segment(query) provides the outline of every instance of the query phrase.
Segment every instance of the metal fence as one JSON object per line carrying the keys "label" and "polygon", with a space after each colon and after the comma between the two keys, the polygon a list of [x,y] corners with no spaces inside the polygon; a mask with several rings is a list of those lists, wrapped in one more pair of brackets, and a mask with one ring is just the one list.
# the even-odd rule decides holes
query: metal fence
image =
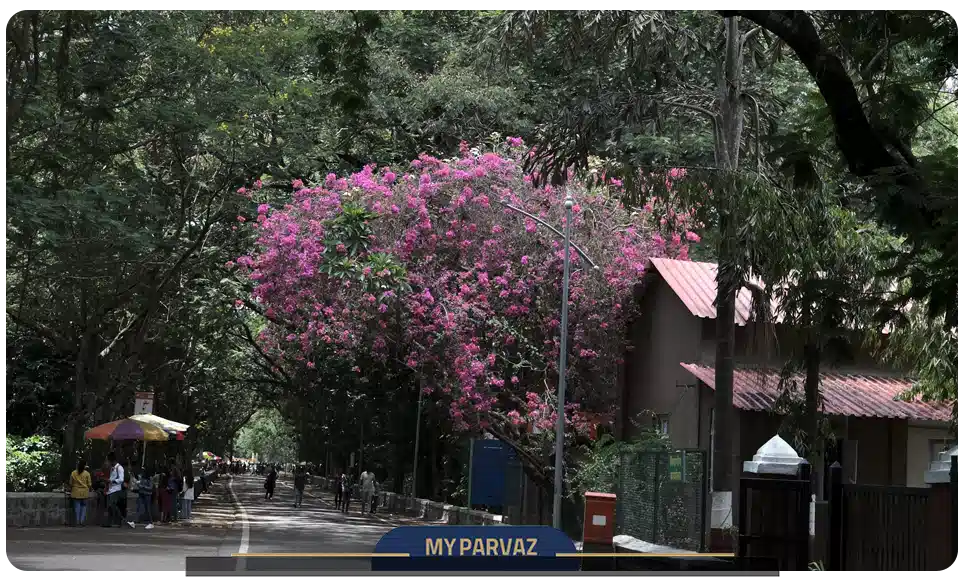
{"label": "metal fence", "polygon": [[626,534],[648,542],[691,551],[704,551],[706,543],[707,501],[707,461],[705,452],[698,450],[684,450],[673,452],[628,452],[621,454],[617,477],[616,534]]}

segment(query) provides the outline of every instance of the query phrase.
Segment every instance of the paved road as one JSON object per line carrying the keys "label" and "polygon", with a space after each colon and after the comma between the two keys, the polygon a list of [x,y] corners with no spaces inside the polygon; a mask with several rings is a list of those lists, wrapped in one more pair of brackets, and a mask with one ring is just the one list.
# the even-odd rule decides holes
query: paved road
{"label": "paved road", "polygon": [[[6,554],[13,565],[23,570],[184,570],[186,556],[230,556],[240,551],[252,554],[279,553],[370,553],[380,537],[395,526],[418,522],[384,515],[360,516],[356,502],[348,515],[334,510],[330,494],[308,490],[301,508],[293,509],[293,490],[288,482],[280,481],[272,501],[263,500],[262,478],[242,476],[233,479],[223,478],[196,504],[194,521],[190,524],[159,526],[147,531],[141,524],[135,529],[90,527],[81,529],[63,527],[7,529]],[[363,570],[370,566],[367,558],[325,560],[305,559],[294,563],[273,558],[249,558],[231,560],[230,566],[251,570],[294,569],[325,563],[326,567]]]}

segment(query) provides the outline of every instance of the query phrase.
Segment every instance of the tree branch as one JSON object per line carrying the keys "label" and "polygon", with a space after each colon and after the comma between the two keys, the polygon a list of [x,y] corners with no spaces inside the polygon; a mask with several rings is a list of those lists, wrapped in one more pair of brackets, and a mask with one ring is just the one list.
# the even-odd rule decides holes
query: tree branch
{"label": "tree branch", "polygon": [[[837,133],[837,143],[852,173],[860,177],[869,177],[884,169],[905,168],[906,164],[887,149],[885,140],[871,124],[862,107],[854,84],[839,58],[830,51],[820,37],[809,15],[802,11],[723,11],[723,17],[741,16],[758,24],[780,38],[793,49],[816,83],[827,105]],[[903,170],[900,176],[907,184],[913,184],[909,173]]]}

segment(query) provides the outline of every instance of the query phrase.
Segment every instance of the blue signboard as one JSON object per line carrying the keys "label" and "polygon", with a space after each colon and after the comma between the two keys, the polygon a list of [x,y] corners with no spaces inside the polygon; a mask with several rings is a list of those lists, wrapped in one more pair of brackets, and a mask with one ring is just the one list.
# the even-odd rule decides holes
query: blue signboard
{"label": "blue signboard", "polygon": [[514,450],[504,443],[498,440],[473,440],[471,465],[470,492],[471,506],[501,506],[505,504],[506,487],[505,489],[506,476],[509,465],[517,459]]}
{"label": "blue signboard", "polygon": [[548,526],[406,526],[395,528],[383,536],[376,546],[371,565],[372,571],[450,572],[454,573],[470,571],[487,572],[522,571],[578,571],[580,564],[573,542],[566,534]]}

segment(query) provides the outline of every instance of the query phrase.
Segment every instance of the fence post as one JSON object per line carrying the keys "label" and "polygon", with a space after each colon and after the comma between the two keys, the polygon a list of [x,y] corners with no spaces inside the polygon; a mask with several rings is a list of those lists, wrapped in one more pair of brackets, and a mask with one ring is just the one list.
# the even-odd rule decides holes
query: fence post
{"label": "fence post", "polygon": [[804,482],[804,491],[798,493],[798,512],[802,513],[799,520],[798,536],[804,536],[797,543],[797,558],[799,565],[798,570],[807,570],[810,562],[810,515],[813,502],[813,492],[811,472],[811,464],[804,462],[799,465],[799,479]]}
{"label": "fence post", "polygon": [[710,487],[708,475],[708,457],[705,451],[701,453],[701,488],[699,493],[701,505],[701,532],[700,543],[701,545],[700,552],[708,552],[709,533],[710,531],[708,516],[709,509],[708,504],[710,493]]}
{"label": "fence post", "polygon": [[958,469],[958,456],[954,454],[951,458],[950,483],[951,508],[949,512],[951,523],[952,549],[950,559],[952,564],[957,557],[958,551],[958,487],[957,483]]}
{"label": "fence post", "polygon": [[843,498],[842,467],[840,463],[835,461],[830,467],[830,479],[825,489],[829,510],[829,519],[827,541],[828,563],[827,571],[839,571],[843,570],[842,548],[843,544]]}
{"label": "fence post", "polygon": [[655,452],[651,454],[653,457],[653,544],[659,544],[659,540],[657,533],[659,526],[659,467],[660,457],[662,454]]}

